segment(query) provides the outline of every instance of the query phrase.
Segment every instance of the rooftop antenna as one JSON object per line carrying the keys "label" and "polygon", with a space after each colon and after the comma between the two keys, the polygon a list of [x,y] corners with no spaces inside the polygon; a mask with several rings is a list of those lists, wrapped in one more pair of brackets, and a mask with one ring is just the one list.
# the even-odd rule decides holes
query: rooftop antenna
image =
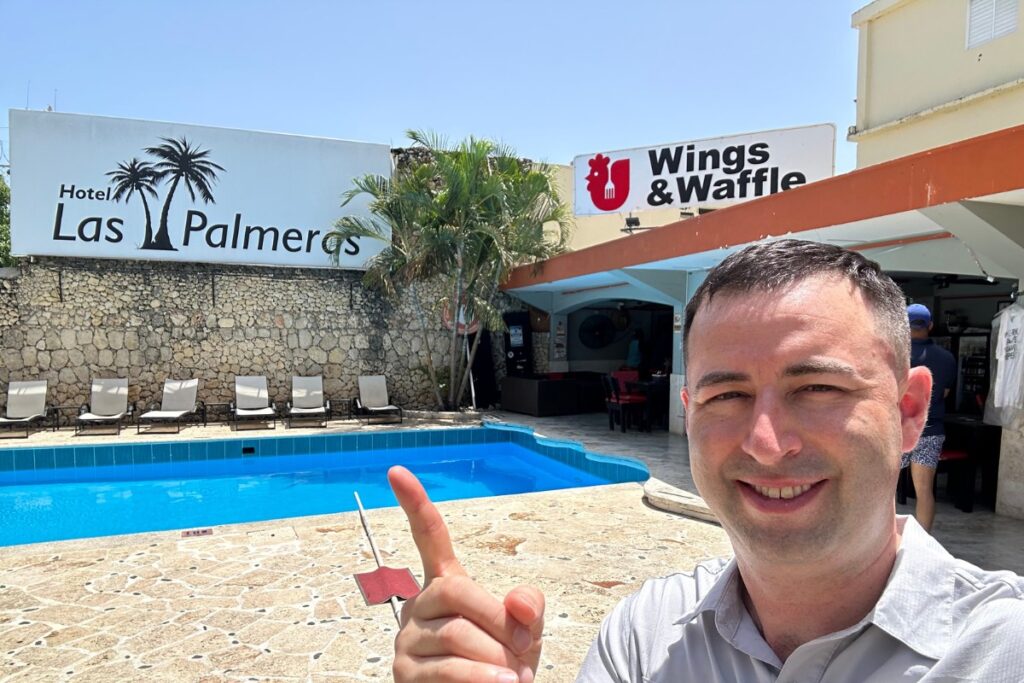
{"label": "rooftop antenna", "polygon": [[27,84],[26,91],[26,101],[25,110],[29,109],[29,100],[31,81],[29,80]]}
{"label": "rooftop antenna", "polygon": [[57,111],[57,94],[58,90],[54,88],[53,102],[52,109],[53,111]]}

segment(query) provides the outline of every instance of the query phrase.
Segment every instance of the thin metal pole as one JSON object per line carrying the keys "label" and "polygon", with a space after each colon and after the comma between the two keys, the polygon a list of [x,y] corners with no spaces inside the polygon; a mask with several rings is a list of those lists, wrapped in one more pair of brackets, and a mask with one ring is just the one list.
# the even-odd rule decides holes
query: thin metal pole
{"label": "thin metal pole", "polygon": [[[472,408],[476,411],[477,407],[475,388],[475,380],[471,365],[469,365],[470,357],[470,352],[468,338],[468,334],[464,336],[464,348],[467,361],[469,376],[469,383],[470,387]],[[482,333],[479,330],[477,334]]]}
{"label": "thin metal pole", "polygon": [[[371,548],[376,563],[379,569],[382,565],[379,553],[365,514],[358,492],[353,492],[356,500],[360,519]],[[397,596],[391,596],[390,601],[397,624],[401,627],[400,611]]]}

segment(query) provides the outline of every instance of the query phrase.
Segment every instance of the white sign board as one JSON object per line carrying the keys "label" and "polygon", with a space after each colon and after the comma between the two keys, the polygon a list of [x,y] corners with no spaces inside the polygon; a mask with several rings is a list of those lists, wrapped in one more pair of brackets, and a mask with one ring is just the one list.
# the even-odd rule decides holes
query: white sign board
{"label": "white sign board", "polygon": [[810,126],[578,156],[574,160],[575,214],[584,215],[636,211],[656,208],[714,206],[728,205],[783,191],[832,176],[834,171],[835,128],[832,123]]}
{"label": "white sign board", "polygon": [[[342,197],[357,176],[373,174],[391,177],[390,146],[189,125],[45,112],[10,110],[12,254],[312,267],[332,266],[325,237],[342,215],[367,215],[367,198],[361,196],[342,209]],[[342,246],[340,266],[359,270],[386,245],[377,239],[354,238]]]}

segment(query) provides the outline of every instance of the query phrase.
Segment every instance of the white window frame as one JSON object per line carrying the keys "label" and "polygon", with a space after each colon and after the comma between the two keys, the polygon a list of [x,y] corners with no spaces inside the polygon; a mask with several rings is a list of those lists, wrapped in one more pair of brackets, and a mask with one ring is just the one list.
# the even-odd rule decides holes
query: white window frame
{"label": "white window frame", "polygon": [[[967,0],[965,29],[965,49],[972,50],[996,39],[1013,33],[1019,28],[1019,0]],[[972,23],[971,18],[972,10],[981,3],[990,3],[992,7],[992,23],[985,35],[972,44],[970,40],[972,29]],[[997,35],[995,33],[996,20],[1000,15],[1001,8],[1005,11],[1009,10],[1013,17],[1013,23],[1011,28]]]}

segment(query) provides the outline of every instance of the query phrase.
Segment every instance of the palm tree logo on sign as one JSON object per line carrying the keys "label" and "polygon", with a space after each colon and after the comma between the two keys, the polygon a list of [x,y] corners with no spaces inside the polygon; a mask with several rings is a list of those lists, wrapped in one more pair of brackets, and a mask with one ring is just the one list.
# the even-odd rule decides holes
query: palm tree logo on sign
{"label": "palm tree logo on sign", "polygon": [[[178,251],[169,238],[168,217],[171,204],[179,184],[183,183],[192,201],[196,201],[197,195],[206,204],[215,203],[211,187],[218,180],[217,171],[223,172],[225,168],[207,158],[211,152],[192,144],[184,136],[178,139],[161,138],[163,144],[145,148],[146,153],[156,158],[155,162],[140,161],[136,158],[118,164],[118,168],[107,173],[114,182],[112,198],[127,203],[136,192],[141,199],[146,218],[144,239],[140,249],[169,251]],[[161,210],[159,225],[154,235],[151,212],[146,197],[158,199],[156,188],[160,183],[169,183],[169,188]]]}

